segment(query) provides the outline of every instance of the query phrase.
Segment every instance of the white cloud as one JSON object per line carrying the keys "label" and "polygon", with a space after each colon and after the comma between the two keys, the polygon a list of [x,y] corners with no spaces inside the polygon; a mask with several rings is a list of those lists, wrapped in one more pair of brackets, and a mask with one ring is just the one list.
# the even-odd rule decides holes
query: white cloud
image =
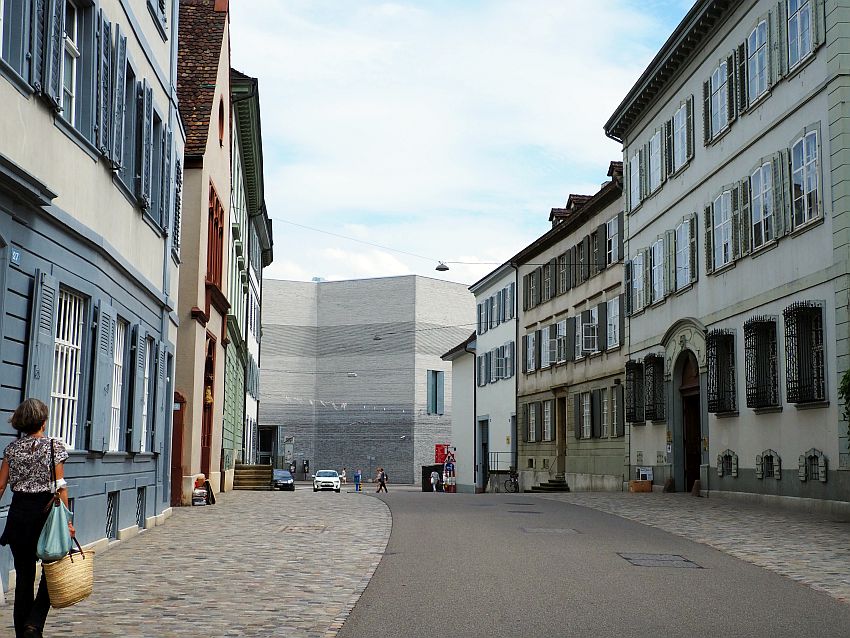
{"label": "white cloud", "polygon": [[[670,29],[623,0],[585,2],[554,0],[488,0],[484,2],[371,2],[341,3],[336,0],[256,0],[232,4],[232,57],[235,68],[260,79],[268,208],[270,215],[437,259],[459,261],[458,254],[475,254],[480,261],[503,261],[547,229],[549,208],[563,205],[570,192],[593,193],[604,179],[609,160],[620,158],[619,145],[605,138],[601,128]],[[270,269],[308,278],[314,275],[369,276],[417,272],[438,276],[428,261],[388,253],[277,222],[274,252],[290,264]],[[452,279],[471,282],[491,269],[456,266],[446,274]],[[316,247],[346,251],[345,257],[328,255]]]}

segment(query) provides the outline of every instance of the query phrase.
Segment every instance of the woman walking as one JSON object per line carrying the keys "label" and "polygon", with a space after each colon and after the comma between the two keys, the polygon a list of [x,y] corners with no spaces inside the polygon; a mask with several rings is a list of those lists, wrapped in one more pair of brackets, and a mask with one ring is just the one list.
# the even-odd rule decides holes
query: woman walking
{"label": "woman walking", "polygon": [[[44,573],[42,573],[37,595],[33,598],[33,588],[37,561],[36,548],[39,536],[49,513],[49,505],[56,490],[67,508],[67,493],[63,462],[69,457],[62,442],[44,435],[48,414],[48,406],[36,399],[28,399],[19,405],[10,419],[10,423],[19,433],[19,438],[6,447],[0,472],[0,499],[8,484],[13,494],[5,528],[0,539],[0,545],[9,545],[13,556],[17,580],[13,615],[17,638],[41,638],[50,604]],[[55,464],[55,486],[51,479],[51,463]],[[75,536],[73,525],[69,522],[69,534]]]}
{"label": "woman walking", "polygon": [[379,485],[376,492],[381,492],[382,489],[385,493],[388,491],[386,485],[387,479],[387,475],[382,467],[378,469],[377,480]]}

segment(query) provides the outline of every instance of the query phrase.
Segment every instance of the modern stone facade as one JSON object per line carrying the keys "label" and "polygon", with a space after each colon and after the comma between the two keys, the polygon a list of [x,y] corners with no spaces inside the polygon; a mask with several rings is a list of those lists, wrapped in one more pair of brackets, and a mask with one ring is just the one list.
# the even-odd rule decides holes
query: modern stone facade
{"label": "modern stone facade", "polygon": [[620,490],[626,477],[626,444],[623,407],[624,332],[622,306],[623,213],[622,208],[622,165],[612,161],[608,173],[608,180],[594,196],[570,195],[566,208],[551,210],[552,229],[518,254],[512,261],[518,264],[522,307],[519,317],[520,371],[518,378],[519,449],[518,454],[522,488],[563,476],[573,490]]}
{"label": "modern stone facade", "polygon": [[676,490],[687,490],[699,479],[702,489],[783,497],[847,500],[849,488],[847,422],[842,420],[838,385],[848,366],[848,291],[847,114],[845,100],[850,84],[842,68],[849,54],[846,1],[836,0],[730,2],[703,0],[696,3],[607,123],[605,133],[624,144],[627,206],[628,361],[626,375],[626,410],[631,432],[631,474],[641,467],[652,468],[656,485],[670,479]]}
{"label": "modern stone facade", "polygon": [[[393,483],[418,483],[420,466],[433,463],[435,443],[451,443],[451,365],[441,360],[441,355],[469,334],[470,319],[474,314],[473,296],[462,285],[415,276],[403,276],[362,280],[311,283],[268,280],[264,281],[261,385],[264,391],[259,420],[262,441],[264,429],[281,428],[277,436],[268,436],[270,447],[285,437],[294,436],[294,455],[299,476],[308,460],[310,472],[323,468],[362,470],[365,477],[383,465]],[[270,458],[280,456],[269,449]]]}
{"label": "modern stone facade", "polygon": [[[0,105],[0,323],[3,353],[0,434],[0,449],[16,436],[6,419],[24,397],[37,397],[50,407],[48,435],[63,439],[70,452],[65,471],[79,542],[104,546],[111,540],[127,538],[164,520],[169,513],[169,466],[173,353],[177,334],[177,247],[172,231],[184,138],[174,99],[176,80],[176,2],[159,3],[152,14],[144,4],[104,0],[98,3],[0,2]],[[6,587],[13,581],[9,548],[0,549],[0,575]],[[4,525],[11,492],[0,505],[0,526]],[[77,55],[62,55],[71,47]]]}

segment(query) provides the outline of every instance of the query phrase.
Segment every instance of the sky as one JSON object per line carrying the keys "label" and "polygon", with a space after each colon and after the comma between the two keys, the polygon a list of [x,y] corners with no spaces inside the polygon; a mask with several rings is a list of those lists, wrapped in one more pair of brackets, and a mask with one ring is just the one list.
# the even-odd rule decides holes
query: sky
{"label": "sky", "polygon": [[[622,160],[621,146],[604,136],[603,125],[694,2],[689,0],[244,0],[231,3],[231,66],[259,79],[266,203],[274,228],[274,261],[264,272],[268,278],[308,281],[316,277],[331,280],[415,274],[472,284],[548,230],[550,208],[564,206],[570,193],[594,194],[605,180],[610,160]],[[448,272],[434,271],[439,260],[448,263]]]}

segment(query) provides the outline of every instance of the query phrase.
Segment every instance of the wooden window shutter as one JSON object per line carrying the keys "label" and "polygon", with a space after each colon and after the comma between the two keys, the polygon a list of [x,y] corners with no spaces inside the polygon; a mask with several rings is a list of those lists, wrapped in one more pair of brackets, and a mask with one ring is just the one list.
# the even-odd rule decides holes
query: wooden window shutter
{"label": "wooden window shutter", "polygon": [[584,237],[583,241],[584,249],[585,260],[584,260],[582,276],[583,280],[586,281],[590,278],[591,268],[591,262],[592,258],[591,251],[591,239],[589,235]]}
{"label": "wooden window shutter", "polygon": [[534,357],[535,369],[539,370],[541,366],[541,351],[543,338],[543,330],[539,329],[535,331],[534,348]]}
{"label": "wooden window shutter", "polygon": [[639,165],[639,192],[641,201],[646,197],[649,192],[648,179],[647,160],[649,156],[648,149],[648,144],[646,144],[639,149],[638,159]]}
{"label": "wooden window shutter", "polygon": [[694,107],[694,97],[690,96],[687,101],[686,108],[686,128],[687,150],[686,156],[688,161],[694,157],[694,119],[693,115]]}
{"label": "wooden window shutter", "polygon": [[51,404],[52,374],[55,346],[55,335],[57,316],[57,300],[59,293],[58,279],[43,271],[36,270],[34,279],[32,313],[30,322],[29,345],[25,383],[25,396],[33,398],[37,398],[47,405]]}
{"label": "wooden window shutter", "polygon": [[755,475],[757,479],[763,479],[763,456],[759,454],[755,458]]}
{"label": "wooden window shutter", "polygon": [[625,260],[624,251],[624,212],[622,211],[617,215],[618,243],[618,260]]}
{"label": "wooden window shutter", "polygon": [[651,252],[648,248],[643,251],[643,267],[644,271],[643,288],[644,302],[643,307],[646,308],[650,306],[652,302],[652,290],[651,273],[652,275]]}
{"label": "wooden window shutter", "polygon": [[[132,351],[133,355],[131,359],[133,366],[131,375],[133,379],[132,412],[132,429],[130,439],[129,452],[140,452],[142,448],[142,434],[145,428],[145,415],[144,376],[147,358],[147,349],[148,343],[146,330],[138,323],[134,328],[134,346]],[[149,379],[149,393],[151,388],[150,383],[153,379]],[[150,370],[151,376],[154,371]]]}
{"label": "wooden window shutter", "polygon": [[100,300],[98,306],[98,314],[96,334],[94,376],[92,387],[92,424],[88,449],[101,452],[107,450],[109,443],[109,433],[111,418],[112,389],[114,358],[116,318],[116,312],[108,302]]}
{"label": "wooden window shutter", "polygon": [[156,376],[155,418],[154,423],[154,429],[152,439],[152,452],[161,453],[163,449],[164,434],[166,429],[167,419],[170,415],[171,401],[166,396],[166,361],[169,348],[165,342],[161,341],[158,344]]}
{"label": "wooden window shutter", "polygon": [[716,466],[717,476],[719,477],[723,477],[723,456],[719,454],[718,453],[716,461],[717,465]]}
{"label": "wooden window shutter", "polygon": [[665,281],[664,284],[664,292],[666,297],[676,290],[676,234],[674,230],[666,230],[664,236],[664,257],[665,261],[664,274]]}
{"label": "wooden window shutter", "polygon": [[736,60],[736,55],[734,51],[727,57],[727,107],[728,121],[730,125],[735,119],[737,114],[736,103]]}
{"label": "wooden window shutter", "polygon": [[623,189],[622,193],[625,210],[630,210],[630,186],[629,167],[629,163],[625,157],[623,159]]}
{"label": "wooden window shutter", "polygon": [[140,120],[141,126],[141,161],[139,187],[138,195],[142,208],[150,211],[152,199],[153,149],[154,142],[153,137],[153,91],[145,78],[142,84],[141,94],[142,98],[142,107]]}
{"label": "wooden window shutter", "polygon": [[619,335],[619,345],[625,345],[625,306],[626,294],[621,292],[618,299]]}
{"label": "wooden window shutter", "polygon": [[525,403],[520,411],[522,424],[521,422],[518,427],[522,430],[522,439],[525,444],[529,442],[528,432],[529,418],[529,404]]}
{"label": "wooden window shutter", "polygon": [[697,238],[697,231],[698,217],[696,213],[695,213],[690,216],[689,225],[689,238],[690,242],[689,261],[689,266],[690,282],[692,283],[696,282],[698,277]]}
{"label": "wooden window shutter", "polygon": [[740,232],[741,228],[740,199],[740,182],[732,187],[731,192],[731,201],[732,249],[732,257],[733,261],[740,257]]}
{"label": "wooden window shutter", "polygon": [[591,352],[590,350],[586,349],[585,338],[584,340],[585,335],[584,326],[590,323],[591,313],[589,309],[587,310],[583,310],[580,315],[580,320],[581,324],[580,328],[581,336],[581,350],[582,356]]}
{"label": "wooden window shutter", "polygon": [[736,453],[732,453],[731,456],[732,457],[731,476],[736,479],[738,475],[738,456]]}
{"label": "wooden window shutter", "polygon": [[616,436],[621,437],[625,435],[625,415],[624,392],[624,386],[620,384],[614,387],[614,392],[616,395]]}
{"label": "wooden window shutter", "polygon": [[774,473],[774,478],[779,481],[782,477],[781,458],[775,452],[773,455]]}
{"label": "wooden window shutter", "polygon": [[777,52],[776,48],[777,30],[775,22],[776,14],[775,10],[771,10],[762,18],[766,20],[767,28],[767,36],[766,40],[767,52],[767,84],[769,89],[776,84],[778,75]]}
{"label": "wooden window shutter", "polygon": [[824,40],[824,36],[825,28],[823,24],[825,13],[824,4],[824,0],[812,0],[811,5],[811,17],[812,39],[812,50],[816,49]]}
{"label": "wooden window shutter", "polygon": [[534,280],[533,297],[531,301],[533,307],[538,305],[541,303],[542,293],[541,295],[542,275],[542,267],[537,267],[532,274],[533,280]]}
{"label": "wooden window shutter", "polygon": [[625,303],[621,308],[621,314],[626,315],[631,315],[633,307],[632,274],[633,262],[630,260],[624,260],[624,297]]}
{"label": "wooden window shutter", "polygon": [[597,257],[597,262],[596,266],[598,271],[604,271],[607,265],[607,223],[603,223],[598,226],[597,233],[597,244],[598,248]]}
{"label": "wooden window shutter", "polygon": [[752,216],[750,202],[750,178],[746,178],[740,184],[740,230],[739,234],[740,242],[740,248],[739,253],[742,257],[748,255],[751,251],[752,223]]}
{"label": "wooden window shutter", "polygon": [[565,349],[566,361],[574,361],[575,359],[576,323],[576,317],[571,317],[566,319],[566,342]]}
{"label": "wooden window shutter", "polygon": [[703,114],[704,136],[704,145],[708,146],[712,138],[711,125],[711,103],[710,82],[706,80],[703,84],[703,97],[704,107]]}
{"label": "wooden window shutter", "polygon": [[736,69],[736,83],[738,103],[737,105],[739,113],[744,113],[748,107],[748,75],[747,44],[744,42],[738,45],[736,53],[737,62]]}
{"label": "wooden window shutter", "polygon": [[435,410],[435,406],[432,400],[434,396],[434,376],[430,370],[428,370],[426,376],[426,394],[427,398],[426,407],[426,414],[433,414]]}
{"label": "wooden window shutter", "polygon": [[807,459],[806,455],[799,455],[798,460],[798,476],[799,480],[804,482],[808,480],[807,465]]}
{"label": "wooden window shutter", "polygon": [[528,342],[527,335],[522,335],[522,356],[521,369],[523,373],[528,373],[528,364],[527,366],[528,358]]}
{"label": "wooden window shutter", "polygon": [[111,36],[111,24],[100,9],[97,33],[98,57],[97,77],[96,132],[96,145],[102,155],[108,157],[110,153],[112,121],[111,117],[113,104],[112,99],[112,73],[113,51]]}
{"label": "wooden window shutter", "polygon": [[663,164],[665,171],[664,177],[671,175],[674,171],[674,148],[673,131],[674,127],[672,118],[664,122],[662,138],[664,143],[663,148]]}
{"label": "wooden window shutter", "polygon": [[773,189],[773,221],[774,239],[778,239],[791,230],[790,217],[790,204],[786,188],[787,163],[788,159],[787,152],[783,150],[773,156],[771,163],[772,167]]}
{"label": "wooden window shutter", "polygon": [[113,56],[112,109],[111,153],[110,158],[114,170],[120,168],[122,164],[123,154],[125,103],[125,90],[127,63],[127,39],[121,31],[120,27],[116,22],[115,29],[115,46]]}
{"label": "wooden window shutter", "polygon": [[173,134],[169,127],[163,131],[163,146],[162,159],[163,163],[162,172],[162,181],[161,185],[153,185],[161,188],[159,219],[161,227],[167,232],[170,226],[169,222],[170,218],[171,208],[170,204],[171,200],[172,180],[171,174],[173,143]]}
{"label": "wooden window shutter", "polygon": [[607,348],[607,302],[603,301],[597,305],[597,318],[598,322],[597,329],[597,351],[604,352]]}
{"label": "wooden window shutter", "polygon": [[788,51],[787,28],[786,0],[780,0],[777,5],[776,24],[777,22],[777,31],[776,45],[774,47],[778,78],[784,77],[788,71]]}
{"label": "wooden window shutter", "polygon": [[601,397],[599,389],[596,389],[591,391],[591,438],[601,438]]}
{"label": "wooden window shutter", "polygon": [[44,89],[44,72],[45,44],[44,35],[46,31],[47,12],[49,0],[32,0],[32,18],[33,22],[30,41],[30,83],[36,94],[42,94]]}
{"label": "wooden window shutter", "polygon": [[533,404],[536,413],[535,424],[535,441],[540,441],[543,439],[542,434],[542,425],[543,427],[542,418],[542,402],[536,402]]}
{"label": "wooden window shutter", "polygon": [[574,433],[575,439],[582,439],[582,405],[581,394],[573,394],[574,414]]}
{"label": "wooden window shutter", "polygon": [[828,471],[827,462],[827,457],[822,453],[818,455],[819,480],[823,483],[827,482],[827,469]]}
{"label": "wooden window shutter", "polygon": [[43,64],[43,77],[44,81],[43,96],[57,111],[62,109],[62,61],[64,53],[64,30],[65,2],[61,0],[45,0],[45,19],[46,25]]}
{"label": "wooden window shutter", "polygon": [[705,206],[704,213],[705,239],[705,261],[707,274],[713,273],[714,269],[713,240],[712,206]]}

